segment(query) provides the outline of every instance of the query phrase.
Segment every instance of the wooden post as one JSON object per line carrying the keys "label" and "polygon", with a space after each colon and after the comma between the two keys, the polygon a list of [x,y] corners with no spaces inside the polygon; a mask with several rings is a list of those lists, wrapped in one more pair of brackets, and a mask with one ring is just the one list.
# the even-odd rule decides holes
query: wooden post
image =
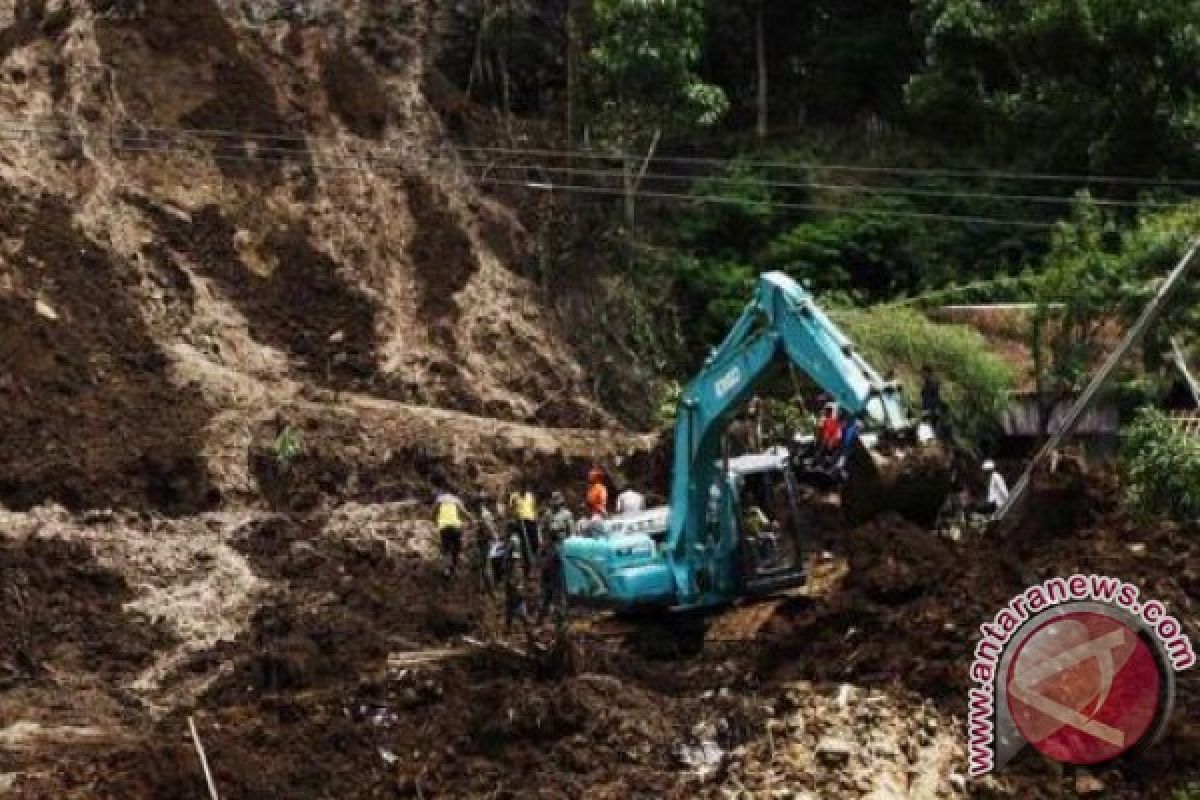
{"label": "wooden post", "polygon": [[1193,398],[1195,405],[1200,409],[1200,383],[1191,373],[1188,366],[1185,353],[1177,337],[1173,336],[1170,340],[1172,346],[1174,358],[1178,368],[1184,379]]}
{"label": "wooden post", "polygon": [[636,224],[636,195],[644,178],[656,150],[661,137],[662,129],[656,129],[648,149],[636,174],[633,173],[634,164],[633,156],[627,154],[624,160],[625,196],[625,209],[628,232],[632,237]]}

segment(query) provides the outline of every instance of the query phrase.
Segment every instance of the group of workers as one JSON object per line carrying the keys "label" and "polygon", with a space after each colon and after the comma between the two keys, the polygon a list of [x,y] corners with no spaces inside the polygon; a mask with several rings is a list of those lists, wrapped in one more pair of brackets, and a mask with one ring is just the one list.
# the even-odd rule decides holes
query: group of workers
{"label": "group of workers", "polygon": [[[457,574],[462,552],[464,526],[469,522],[475,529],[475,566],[481,591],[493,595],[499,587],[503,590],[506,632],[517,622],[527,624],[529,620],[526,591],[535,578],[541,584],[536,619],[538,623],[555,610],[564,611],[564,589],[559,547],[565,539],[577,533],[586,535],[593,525],[610,514],[609,493],[604,470],[592,469],[589,473],[585,501],[585,514],[578,520],[567,504],[564,494],[557,490],[551,493],[547,510],[539,515],[536,495],[527,487],[520,487],[509,494],[506,505],[498,503],[486,492],[476,493],[473,513],[454,492],[443,490],[435,494],[433,518],[438,531],[445,577],[452,580]],[[617,495],[614,512],[620,514],[645,510],[645,496],[631,487],[624,487]]]}

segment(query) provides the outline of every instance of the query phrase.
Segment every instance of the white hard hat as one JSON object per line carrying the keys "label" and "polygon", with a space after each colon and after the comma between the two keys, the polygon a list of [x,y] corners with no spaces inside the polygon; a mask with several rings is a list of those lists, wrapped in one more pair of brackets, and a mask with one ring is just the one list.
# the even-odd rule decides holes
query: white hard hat
{"label": "white hard hat", "polygon": [[994,471],[996,468],[994,461],[990,460],[985,460],[982,465],[982,471]]}

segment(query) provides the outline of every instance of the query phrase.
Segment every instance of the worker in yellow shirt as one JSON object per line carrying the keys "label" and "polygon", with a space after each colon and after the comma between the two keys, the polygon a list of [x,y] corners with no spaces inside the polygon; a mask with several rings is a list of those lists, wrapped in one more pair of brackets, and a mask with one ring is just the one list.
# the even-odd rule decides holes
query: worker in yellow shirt
{"label": "worker in yellow shirt", "polygon": [[439,534],[441,553],[446,564],[442,573],[448,578],[456,575],[457,565],[462,546],[463,520],[473,519],[460,498],[450,491],[440,491],[435,495],[434,518]]}
{"label": "worker in yellow shirt", "polygon": [[515,527],[521,538],[524,551],[526,565],[534,564],[533,560],[539,551],[539,540],[537,520],[537,506],[534,493],[526,487],[522,490],[513,492],[509,498],[510,513]]}

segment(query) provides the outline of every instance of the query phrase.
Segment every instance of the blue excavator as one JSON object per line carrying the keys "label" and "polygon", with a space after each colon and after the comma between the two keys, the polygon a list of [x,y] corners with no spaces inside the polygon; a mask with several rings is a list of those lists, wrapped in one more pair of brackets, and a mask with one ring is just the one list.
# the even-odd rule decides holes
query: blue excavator
{"label": "blue excavator", "polygon": [[790,362],[866,425],[855,461],[861,465],[890,453],[895,456],[933,442],[930,429],[910,419],[900,386],[883,379],[799,284],[783,273],[773,272],[760,276],[754,297],[728,335],[680,397],[674,433],[673,468],[668,507],[612,517],[563,543],[562,555],[568,602],[621,612],[654,610],[703,611],[805,585],[807,556],[792,455],[782,447],[762,453],[730,455],[725,432],[739,410],[779,365]]}

